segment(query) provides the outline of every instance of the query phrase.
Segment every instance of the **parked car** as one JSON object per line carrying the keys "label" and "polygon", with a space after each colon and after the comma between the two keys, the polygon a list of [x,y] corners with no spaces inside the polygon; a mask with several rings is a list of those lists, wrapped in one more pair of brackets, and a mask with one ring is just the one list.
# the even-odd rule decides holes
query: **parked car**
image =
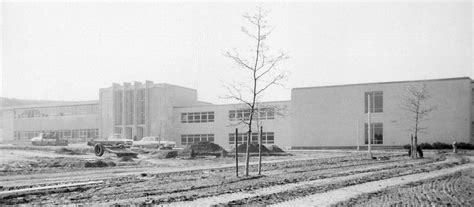
{"label": "parked car", "polygon": [[133,147],[148,148],[167,149],[173,149],[175,146],[176,148],[176,142],[172,141],[170,141],[160,140],[160,138],[155,136],[151,136],[147,137],[143,137],[141,140],[133,142]]}
{"label": "parked car", "polygon": [[127,139],[122,136],[124,135],[118,134],[111,134],[105,139],[93,139],[87,142],[87,145],[91,146],[95,146],[95,144],[99,143],[103,145],[111,146],[118,147],[116,146],[121,146],[124,148],[129,148],[133,145],[133,141],[131,139]]}
{"label": "parked car", "polygon": [[118,155],[120,154],[125,155],[131,155],[136,156],[136,153],[133,152],[126,148],[131,148],[132,144],[133,146],[133,140],[124,138],[121,134],[111,134],[110,136],[105,139],[93,139],[88,142],[87,141],[87,145],[95,147],[94,148],[94,152],[96,156],[102,156],[106,151],[114,153]]}
{"label": "parked car", "polygon": [[60,138],[56,135],[58,134],[50,133],[40,133],[37,137],[33,137],[31,140],[33,145],[38,146],[66,146],[68,145],[68,141],[63,139],[58,139]]}

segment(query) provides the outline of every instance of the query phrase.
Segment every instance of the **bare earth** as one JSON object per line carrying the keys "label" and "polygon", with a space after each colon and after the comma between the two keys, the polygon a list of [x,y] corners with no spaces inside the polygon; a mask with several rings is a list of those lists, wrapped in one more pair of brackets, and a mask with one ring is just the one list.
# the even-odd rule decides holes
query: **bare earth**
{"label": "bare earth", "polygon": [[[100,158],[95,157],[87,146],[75,145],[67,147],[81,152],[77,155],[59,154],[55,152],[60,147],[0,146],[0,205],[7,204],[73,205],[78,204],[109,206],[115,204],[146,204],[178,206],[240,205],[321,206],[333,205],[346,206],[356,205],[365,206],[436,204],[441,205],[447,204],[472,206],[473,166],[469,159],[469,154],[461,155],[441,154],[434,152],[426,152],[427,158],[413,160],[404,155],[404,151],[375,152],[376,156],[389,158],[385,160],[370,160],[366,153],[353,151],[292,151],[293,156],[264,157],[261,177],[256,172],[256,157],[252,157],[251,177],[242,176],[243,168],[240,162],[240,177],[235,177],[234,157],[223,158],[205,157],[193,159],[176,158],[168,159],[158,159],[150,153],[140,154],[138,159],[124,161],[109,153]],[[87,163],[100,161],[114,165],[87,167]]]}

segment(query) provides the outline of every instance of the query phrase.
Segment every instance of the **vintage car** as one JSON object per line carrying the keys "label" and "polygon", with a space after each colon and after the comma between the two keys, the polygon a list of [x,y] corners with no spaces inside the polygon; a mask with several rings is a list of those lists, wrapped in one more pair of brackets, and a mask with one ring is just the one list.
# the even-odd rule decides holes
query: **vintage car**
{"label": "vintage car", "polygon": [[56,135],[58,134],[50,133],[40,133],[37,137],[33,137],[31,140],[33,145],[38,146],[66,146],[68,145],[68,141],[63,139],[58,139],[60,138]]}
{"label": "vintage car", "polygon": [[124,148],[129,148],[133,145],[133,141],[131,139],[127,139],[125,138],[120,134],[111,134],[110,136],[105,139],[93,139],[87,142],[87,145],[91,146],[95,146],[95,144],[99,143],[103,145],[107,145],[118,146],[116,147],[121,146]]}
{"label": "vintage car", "polygon": [[107,151],[108,152],[114,153],[118,155],[121,154],[133,154],[137,154],[125,149],[127,148],[131,148],[132,144],[133,146],[133,140],[124,138],[121,134],[111,134],[108,138],[104,139],[93,139],[88,142],[87,141],[87,145],[95,147],[94,148],[95,155],[100,157],[101,156]]}
{"label": "vintage car", "polygon": [[175,146],[176,148],[176,142],[172,141],[168,141],[162,140],[158,137],[154,136],[151,136],[147,137],[143,137],[141,140],[133,142],[133,147],[146,148],[165,149],[173,149]]}

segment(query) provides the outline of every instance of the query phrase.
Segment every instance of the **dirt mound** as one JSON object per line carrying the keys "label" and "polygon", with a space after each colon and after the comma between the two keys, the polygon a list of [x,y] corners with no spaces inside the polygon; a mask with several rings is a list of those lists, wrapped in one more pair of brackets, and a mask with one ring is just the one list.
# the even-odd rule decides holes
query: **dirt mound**
{"label": "dirt mound", "polygon": [[[249,152],[252,153],[258,153],[259,151],[259,145],[257,144],[253,144],[253,143],[249,145]],[[246,153],[247,144],[245,143],[242,144],[237,147],[238,154],[239,153]],[[270,150],[263,145],[262,146],[262,153],[267,153],[271,152]]]}
{"label": "dirt mound", "polygon": [[83,166],[87,168],[92,167],[110,167],[108,166],[112,167],[117,165],[115,163],[111,161],[107,162],[105,162],[101,160],[95,160],[97,161],[87,162]]}
{"label": "dirt mound", "polygon": [[125,157],[120,157],[120,159],[119,160],[123,162],[133,162],[134,161],[132,157],[128,156],[123,156]]}
{"label": "dirt mound", "polygon": [[153,158],[164,159],[174,158],[178,156],[178,151],[174,150],[159,150],[161,151],[157,151],[152,153],[153,154],[152,156]]}
{"label": "dirt mound", "polygon": [[86,154],[85,152],[79,149],[72,149],[66,148],[62,147],[64,148],[60,148],[56,150],[55,149],[55,153],[59,154],[68,155],[82,155]]}
{"label": "dirt mound", "polygon": [[200,142],[192,144],[189,148],[193,150],[194,152],[199,153],[207,153],[218,152],[222,152],[224,149],[220,146],[216,144],[209,142]]}
{"label": "dirt mound", "polygon": [[273,145],[269,147],[268,146],[268,150],[270,150],[270,152],[275,153],[282,153],[286,152],[284,151],[279,147],[277,145]]}

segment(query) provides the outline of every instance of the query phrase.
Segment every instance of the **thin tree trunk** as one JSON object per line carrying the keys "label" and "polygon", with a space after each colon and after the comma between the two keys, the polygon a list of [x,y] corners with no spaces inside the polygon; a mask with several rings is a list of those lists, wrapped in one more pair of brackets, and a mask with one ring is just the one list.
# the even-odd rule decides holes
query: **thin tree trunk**
{"label": "thin tree trunk", "polygon": [[240,176],[239,175],[238,170],[238,148],[237,150],[238,146],[237,138],[238,136],[238,128],[236,128],[235,131],[235,135],[234,139],[235,143],[235,155],[236,171],[236,177]]}
{"label": "thin tree trunk", "polygon": [[[257,26],[258,31],[257,40],[256,52],[255,63],[253,69],[253,81],[254,79],[253,88],[253,94],[251,107],[249,125],[248,123],[249,129],[249,133],[247,141],[246,163],[246,171],[245,175],[248,176],[249,174],[249,148],[251,136],[252,126],[253,117],[255,110],[255,105],[257,93],[257,74],[256,76],[258,64],[260,52],[261,34],[261,30],[260,19],[258,19]],[[259,11],[259,15],[261,18],[261,11]]]}
{"label": "thin tree trunk", "polygon": [[371,133],[371,115],[370,111],[371,107],[370,100],[370,95],[369,93],[367,98],[368,102],[368,150],[370,158],[372,158],[371,145],[372,140]]}
{"label": "thin tree trunk", "polygon": [[260,129],[259,138],[259,156],[258,171],[258,175],[261,175],[262,155],[261,150],[262,152],[262,138],[263,128],[261,125]]}
{"label": "thin tree trunk", "polygon": [[247,150],[245,154],[246,154],[245,157],[245,176],[249,176],[249,170],[250,154],[249,150],[250,144],[250,139],[252,134],[252,130],[249,129],[249,133],[247,139]]}
{"label": "thin tree trunk", "polygon": [[414,158],[418,158],[417,149],[417,138],[415,135],[414,140],[414,154],[415,152],[414,157]]}

